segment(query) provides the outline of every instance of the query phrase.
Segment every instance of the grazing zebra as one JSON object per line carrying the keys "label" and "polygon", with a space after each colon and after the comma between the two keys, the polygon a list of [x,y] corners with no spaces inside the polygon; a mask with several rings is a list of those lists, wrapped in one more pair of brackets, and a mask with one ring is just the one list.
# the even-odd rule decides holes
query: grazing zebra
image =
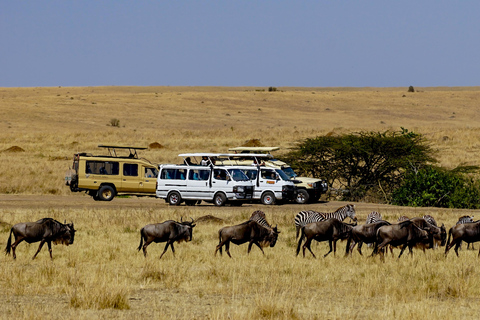
{"label": "grazing zebra", "polygon": [[372,211],[372,212],[368,214],[365,224],[369,224],[374,223],[381,221],[382,221],[382,217],[380,213],[376,211]]}
{"label": "grazing zebra", "polygon": [[400,222],[402,222],[408,220],[410,219],[406,216],[400,216],[397,221]]}
{"label": "grazing zebra", "polygon": [[254,221],[255,221],[259,224],[267,228],[267,229],[271,229],[272,228],[268,222],[267,222],[265,214],[263,211],[258,210],[253,212],[249,220]]}
{"label": "grazing zebra", "polygon": [[300,229],[304,226],[310,223],[328,220],[331,218],[335,218],[341,221],[345,220],[348,216],[352,220],[357,221],[355,214],[355,205],[349,204],[339,208],[335,211],[330,213],[322,213],[314,211],[302,211],[297,214],[294,219],[296,228],[296,238],[298,238]]}
{"label": "grazing zebra", "polygon": [[[474,222],[473,217],[475,216],[471,216],[465,215],[466,216],[461,216],[457,222],[456,225],[461,224],[472,223]],[[471,243],[472,246],[471,247],[472,250],[475,250],[474,245],[474,243]],[[467,246],[467,250],[471,249],[470,248],[470,243],[468,243]],[[460,245],[460,250],[461,248],[461,243]]]}
{"label": "grazing zebra", "polygon": [[434,218],[432,217],[434,216],[428,215],[424,215],[423,218],[426,221],[430,224],[434,226],[438,227],[438,226]]}

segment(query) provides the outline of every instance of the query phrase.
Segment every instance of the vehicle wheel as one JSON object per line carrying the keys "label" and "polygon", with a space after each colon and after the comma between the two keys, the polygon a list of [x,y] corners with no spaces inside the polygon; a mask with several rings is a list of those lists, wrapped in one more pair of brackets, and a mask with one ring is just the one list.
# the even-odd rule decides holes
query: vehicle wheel
{"label": "vehicle wheel", "polygon": [[167,200],[168,198],[168,202],[170,205],[174,205],[177,206],[181,204],[181,197],[179,193],[175,191],[169,194]]}
{"label": "vehicle wheel", "polygon": [[188,206],[195,206],[197,202],[197,200],[185,200],[185,204]]}
{"label": "vehicle wheel", "polygon": [[276,199],[273,193],[271,192],[266,192],[261,196],[261,200],[262,204],[267,205],[271,205],[275,204]]}
{"label": "vehicle wheel", "polygon": [[297,191],[296,203],[301,204],[305,204],[307,203],[309,199],[309,195],[307,191],[305,189],[301,189]]}
{"label": "vehicle wheel", "polygon": [[99,199],[99,200],[106,201],[111,201],[115,196],[115,189],[108,185],[103,185],[105,186],[101,186],[99,190],[97,195]]}
{"label": "vehicle wheel", "polygon": [[217,193],[214,198],[214,202],[215,206],[224,206],[226,202],[226,196],[222,193]]}

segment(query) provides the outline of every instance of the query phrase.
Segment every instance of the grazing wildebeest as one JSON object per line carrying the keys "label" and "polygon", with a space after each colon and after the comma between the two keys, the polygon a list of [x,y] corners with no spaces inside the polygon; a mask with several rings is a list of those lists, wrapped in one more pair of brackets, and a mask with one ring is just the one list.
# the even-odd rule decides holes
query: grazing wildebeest
{"label": "grazing wildebeest", "polygon": [[274,247],[278,238],[279,231],[276,226],[273,228],[266,227],[253,220],[249,220],[238,225],[224,227],[219,230],[219,243],[216,247],[215,256],[219,250],[222,255],[222,248],[225,244],[225,250],[230,258],[231,258],[229,250],[230,242],[238,245],[249,242],[247,253],[250,253],[253,243],[264,253],[262,246],[267,246]]}
{"label": "grazing wildebeest", "polygon": [[[330,250],[323,256],[325,257],[334,250],[334,255],[336,251],[336,242],[340,239],[347,239],[349,236],[352,229],[353,225],[347,224],[335,218],[332,218],[325,221],[314,222],[306,225],[301,228],[301,235],[297,246],[296,255],[298,256],[302,242],[306,239],[305,243],[303,246],[303,257],[305,257],[305,250],[306,248],[310,251],[314,258],[317,258],[310,248],[312,240],[320,242],[325,241],[329,241],[329,246]],[[333,249],[332,248],[332,242],[333,244]]]}
{"label": "grazing wildebeest", "polygon": [[[476,222],[463,224],[458,224],[452,227],[449,231],[447,243],[445,251],[445,256],[447,255],[449,250],[455,245],[455,251],[458,258],[458,250],[463,240],[468,243],[472,243],[480,240],[480,221]],[[480,257],[480,249],[478,254]],[[452,242],[449,241],[452,237]]]}
{"label": "grazing wildebeest", "polygon": [[[44,218],[34,222],[28,222],[15,224],[11,229],[6,248],[4,253],[9,254],[12,250],[13,259],[16,259],[16,255],[15,250],[19,243],[25,241],[28,243],[32,243],[40,241],[40,244],[37,251],[32,259],[33,261],[42,248],[45,242],[47,243],[51,259],[53,260],[52,254],[51,241],[55,244],[63,244],[68,246],[74,242],[75,231],[73,223],[67,224],[63,224],[51,218]],[[12,232],[15,238],[15,242],[11,245],[11,238]]]}
{"label": "grazing wildebeest", "polygon": [[385,225],[390,225],[389,221],[380,220],[380,221],[373,223],[366,224],[353,227],[349,238],[348,239],[346,249],[346,256],[353,251],[354,247],[358,244],[357,250],[362,256],[361,248],[363,243],[372,244],[376,242],[376,236],[378,228],[379,228]]}
{"label": "grazing wildebeest", "polygon": [[[433,244],[430,248],[434,249],[436,244],[441,246],[445,246],[447,236],[446,229],[443,223],[439,228],[436,222],[431,216],[427,215],[427,218],[423,218],[417,217],[410,219],[415,225],[433,235]],[[419,244],[425,253],[426,245],[430,245],[430,242],[426,243]]]}
{"label": "grazing wildebeest", "polygon": [[138,250],[143,249],[144,256],[147,257],[147,246],[153,242],[157,243],[162,242],[166,242],[166,244],[163,252],[160,256],[160,260],[167,250],[170,245],[173,255],[175,255],[174,242],[190,241],[192,240],[193,230],[192,230],[195,226],[193,218],[191,218],[191,221],[185,221],[181,220],[181,222],[170,220],[161,223],[145,225],[140,231],[141,238]]}
{"label": "grazing wildebeest", "polygon": [[412,249],[417,243],[426,241],[432,238],[427,231],[420,228],[414,224],[412,220],[408,220],[398,224],[382,226],[377,231],[377,238],[374,250],[372,254],[377,254],[381,250],[383,260],[383,248],[389,244],[393,246],[398,246],[402,245],[402,249],[398,257],[399,259],[408,245],[410,254],[414,255]]}

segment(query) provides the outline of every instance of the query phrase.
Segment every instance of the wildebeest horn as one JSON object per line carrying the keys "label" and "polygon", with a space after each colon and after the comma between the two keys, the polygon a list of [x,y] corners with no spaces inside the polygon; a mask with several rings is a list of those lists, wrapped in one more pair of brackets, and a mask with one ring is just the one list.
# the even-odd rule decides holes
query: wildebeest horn
{"label": "wildebeest horn", "polygon": [[181,222],[183,222],[183,217],[181,217]]}
{"label": "wildebeest horn", "polygon": [[191,223],[195,222],[194,221],[194,220],[191,216]]}

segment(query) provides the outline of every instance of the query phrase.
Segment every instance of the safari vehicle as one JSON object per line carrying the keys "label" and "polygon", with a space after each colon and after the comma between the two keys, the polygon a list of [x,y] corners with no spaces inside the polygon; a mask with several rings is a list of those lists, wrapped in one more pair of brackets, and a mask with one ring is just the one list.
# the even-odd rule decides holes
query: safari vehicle
{"label": "safari vehicle", "polygon": [[[159,166],[159,171],[157,182],[156,196],[163,199],[171,205],[180,205],[183,201],[187,205],[194,205],[203,201],[219,206],[223,206],[228,203],[239,206],[253,198],[254,188],[252,181],[238,168],[223,166],[217,166],[213,161],[209,163],[205,162],[195,163],[188,161],[197,154],[185,154],[185,163],[180,165],[174,164],[165,164]],[[206,158],[210,154],[201,154]]]}
{"label": "safari vehicle", "polygon": [[295,200],[297,195],[297,189],[294,184],[282,169],[264,166],[266,162],[273,158],[271,154],[222,154],[217,157],[216,162],[218,164],[233,166],[242,170],[255,184],[254,199],[259,201],[265,205],[271,205],[280,202]]}
{"label": "safari vehicle", "polygon": [[[148,149],[143,147],[100,145],[98,147],[108,149],[108,155],[94,155],[87,153],[80,153],[74,154],[72,167],[69,178],[67,173],[66,181],[72,192],[79,192],[83,191],[92,196],[94,200],[110,201],[117,195],[142,195],[155,196],[156,186],[156,179],[158,175],[158,170],[156,166],[146,159],[138,157],[137,150],[143,150]],[[125,153],[125,155],[120,155],[116,152]]]}
{"label": "safari vehicle", "polygon": [[[296,203],[303,204],[309,202],[315,202],[319,200],[322,194],[328,190],[328,185],[326,181],[321,179],[306,177],[299,177],[289,165],[277,159],[272,158],[265,161],[265,166],[275,168],[282,169],[296,185],[297,189]],[[269,154],[273,151],[279,150],[279,147],[235,147],[228,150],[243,155],[254,153],[264,153]]]}

